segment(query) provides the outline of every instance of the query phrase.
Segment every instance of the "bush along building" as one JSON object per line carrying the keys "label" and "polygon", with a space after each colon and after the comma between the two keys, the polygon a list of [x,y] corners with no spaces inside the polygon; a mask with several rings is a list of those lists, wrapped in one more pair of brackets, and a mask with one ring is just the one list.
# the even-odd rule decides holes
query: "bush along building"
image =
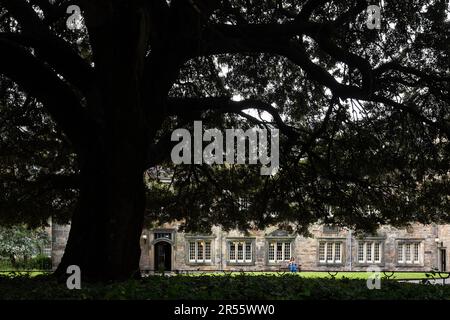
{"label": "bush along building", "polygon": [[[289,259],[293,257],[303,270],[366,271],[368,266],[378,265],[382,270],[403,271],[428,271],[432,270],[449,271],[448,260],[450,255],[447,249],[450,245],[450,225],[427,225],[415,224],[407,228],[400,229],[389,226],[382,226],[375,235],[357,235],[349,229],[323,225],[315,225],[310,228],[311,237],[303,237],[275,227],[271,227],[264,230],[253,230],[247,234],[237,231],[224,232],[220,227],[213,227],[209,234],[190,234],[177,231],[181,223],[163,224],[155,229],[144,229],[141,238],[141,253],[140,266],[142,271],[212,271],[216,270],[239,271],[275,271],[286,270]],[[70,226],[52,225],[52,256],[53,268],[56,268],[62,257]]]}

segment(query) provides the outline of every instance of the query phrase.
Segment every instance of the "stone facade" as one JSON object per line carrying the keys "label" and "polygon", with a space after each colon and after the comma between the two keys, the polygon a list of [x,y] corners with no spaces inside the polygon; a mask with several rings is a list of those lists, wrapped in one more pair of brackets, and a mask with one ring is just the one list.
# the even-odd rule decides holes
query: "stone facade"
{"label": "stone facade", "polygon": [[[381,227],[375,235],[357,236],[351,230],[320,225],[315,225],[310,228],[311,238],[290,234],[275,227],[270,227],[264,230],[255,230],[246,235],[238,231],[225,232],[219,227],[213,227],[210,234],[202,235],[186,234],[178,231],[179,223],[165,224],[153,230],[143,230],[141,241],[141,253],[140,266],[142,270],[199,270],[203,271],[222,270],[242,270],[247,271],[284,270],[290,257],[294,257],[304,270],[366,271],[368,266],[377,265],[383,270],[402,271],[429,271],[433,269],[449,271],[450,252],[446,248],[450,246],[450,225],[424,225],[416,224],[406,229],[399,229],[388,226]],[[52,233],[52,260],[55,268],[61,259],[70,226],[54,225]]]}

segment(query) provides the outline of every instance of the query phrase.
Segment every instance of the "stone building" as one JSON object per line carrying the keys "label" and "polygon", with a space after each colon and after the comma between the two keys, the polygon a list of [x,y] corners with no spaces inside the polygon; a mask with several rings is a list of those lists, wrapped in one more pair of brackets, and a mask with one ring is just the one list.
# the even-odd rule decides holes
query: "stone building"
{"label": "stone building", "polygon": [[[314,224],[310,229],[312,237],[305,237],[293,234],[275,227],[253,231],[246,235],[238,231],[225,232],[219,227],[213,227],[210,234],[189,234],[178,231],[179,223],[161,225],[157,228],[143,231],[141,238],[141,255],[140,264],[141,270],[154,271],[175,271],[194,270],[207,271],[218,270],[241,271],[284,270],[290,257],[294,257],[304,270],[366,271],[368,266],[378,265],[382,270],[403,271],[428,271],[435,269],[442,271],[449,271],[448,265],[449,253],[446,248],[450,245],[450,225],[426,225],[416,224],[404,229],[399,229],[388,226],[381,227],[375,235],[357,236],[349,229]],[[52,255],[53,267],[56,267],[62,257],[70,226],[52,225]]]}

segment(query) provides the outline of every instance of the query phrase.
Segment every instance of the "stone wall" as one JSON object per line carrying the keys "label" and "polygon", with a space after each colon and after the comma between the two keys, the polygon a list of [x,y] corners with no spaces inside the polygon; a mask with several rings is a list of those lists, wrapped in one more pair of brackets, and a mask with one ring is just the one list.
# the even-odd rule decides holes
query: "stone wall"
{"label": "stone wall", "polygon": [[[450,225],[426,225],[416,224],[408,228],[399,229],[388,226],[381,227],[375,235],[356,235],[350,230],[344,228],[336,229],[327,229],[320,225],[315,225],[310,228],[312,237],[308,238],[300,236],[287,235],[287,239],[292,239],[292,255],[301,266],[302,270],[329,270],[366,271],[369,265],[358,263],[358,241],[364,239],[382,242],[381,262],[377,264],[381,269],[403,271],[428,271],[434,268],[439,268],[440,247],[450,247]],[[286,267],[287,263],[269,264],[267,259],[268,245],[268,240],[277,231],[277,227],[270,227],[264,230],[255,230],[246,235],[236,230],[225,232],[219,227],[213,227],[210,235],[195,235],[178,232],[179,223],[166,224],[152,230],[143,230],[141,241],[141,253],[140,266],[142,270],[155,270],[154,252],[155,244],[162,240],[171,244],[172,250],[172,270],[245,270],[249,271],[276,270]],[[228,239],[247,239],[253,243],[253,262],[245,265],[231,264],[227,262],[227,243]],[[195,239],[195,238],[211,240],[211,263],[203,264],[190,264],[187,257],[188,251],[187,239]],[[335,241],[342,242],[342,263],[334,265],[319,264],[319,241]],[[398,243],[405,241],[420,241],[420,263],[416,265],[402,265],[397,262]],[[69,226],[62,226],[54,225],[52,233],[52,260],[55,268],[60,261],[68,234]],[[157,232],[171,233],[171,239],[154,239]],[[447,250],[447,270],[449,270],[449,254]],[[437,237],[440,241],[436,242]]]}
{"label": "stone wall", "polygon": [[52,251],[51,256],[53,269],[56,269],[60,262],[64,252],[65,247],[69,234],[70,229],[70,225],[60,225],[52,223],[51,227],[52,227],[51,235],[52,241]]}
{"label": "stone wall", "polygon": [[445,249],[446,259],[446,263],[447,271],[450,270],[450,225],[440,225],[438,228],[438,237],[440,241],[437,245],[441,248]]}

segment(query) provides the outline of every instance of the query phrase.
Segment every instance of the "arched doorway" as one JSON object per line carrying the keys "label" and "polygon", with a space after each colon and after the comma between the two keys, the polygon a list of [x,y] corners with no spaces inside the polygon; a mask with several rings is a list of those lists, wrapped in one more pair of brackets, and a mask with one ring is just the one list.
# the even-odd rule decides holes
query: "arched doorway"
{"label": "arched doorway", "polygon": [[155,271],[171,271],[172,267],[172,248],[171,244],[165,241],[161,241],[154,244],[154,267]]}

